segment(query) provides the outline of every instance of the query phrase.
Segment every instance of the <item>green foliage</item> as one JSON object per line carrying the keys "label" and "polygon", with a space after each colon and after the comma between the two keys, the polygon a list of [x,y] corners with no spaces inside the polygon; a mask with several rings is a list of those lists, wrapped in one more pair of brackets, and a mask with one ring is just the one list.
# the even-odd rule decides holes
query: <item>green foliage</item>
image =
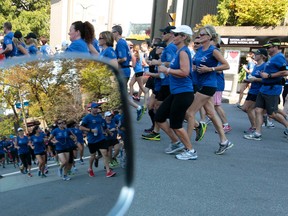
{"label": "green foliage", "polygon": [[238,82],[240,83],[244,80],[246,76],[246,72],[244,68],[242,66],[238,74]]}
{"label": "green foliage", "polygon": [[14,134],[14,125],[13,116],[8,116],[0,115],[0,127],[1,133],[0,135],[3,136],[3,135],[8,136],[11,134]]}
{"label": "green foliage", "polygon": [[13,27],[12,31],[20,30],[24,36],[30,32],[34,32],[38,36],[45,35],[49,35],[50,21],[50,0],[2,0],[0,6],[0,20],[1,26],[5,22],[10,21]]}
{"label": "green foliage", "polygon": [[261,0],[263,1],[255,0],[219,0],[219,3],[217,7],[218,11],[217,15],[204,16],[201,22],[201,25],[210,24],[214,25],[231,26],[276,26],[282,24],[288,12],[288,0],[273,0],[273,5],[271,0]]}

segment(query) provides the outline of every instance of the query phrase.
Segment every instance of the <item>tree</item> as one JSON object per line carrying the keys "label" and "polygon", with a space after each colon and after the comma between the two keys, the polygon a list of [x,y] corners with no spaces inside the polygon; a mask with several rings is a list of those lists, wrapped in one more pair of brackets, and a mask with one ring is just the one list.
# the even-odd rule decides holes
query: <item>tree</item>
{"label": "tree", "polygon": [[[209,15],[204,16],[202,20],[200,25],[211,24],[215,25],[230,26],[276,26],[282,24],[288,12],[288,0],[273,0],[273,4],[271,4],[271,0],[261,0],[263,1],[255,0],[219,0],[219,3],[217,7],[218,11],[217,15]],[[212,23],[207,23],[208,19]],[[214,21],[217,19],[218,23]]]}
{"label": "tree", "polygon": [[7,21],[11,22],[13,27],[13,31],[20,30],[24,36],[30,32],[34,32],[38,36],[45,35],[49,35],[50,21],[50,0],[2,0],[0,6],[0,23],[2,24]]}

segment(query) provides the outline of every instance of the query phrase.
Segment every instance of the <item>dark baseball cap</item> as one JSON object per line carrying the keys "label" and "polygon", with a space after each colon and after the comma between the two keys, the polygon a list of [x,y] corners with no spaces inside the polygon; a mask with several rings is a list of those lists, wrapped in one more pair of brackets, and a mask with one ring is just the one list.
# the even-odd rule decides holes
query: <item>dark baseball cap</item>
{"label": "dark baseball cap", "polygon": [[281,45],[281,42],[278,38],[274,38],[269,40],[266,42],[267,43],[262,46],[264,47],[279,46]]}
{"label": "dark baseball cap", "polygon": [[265,56],[268,57],[268,54],[267,49],[263,48],[259,48],[258,50],[253,53],[256,55],[260,55],[260,54]]}
{"label": "dark baseball cap", "polygon": [[14,37],[19,39],[22,38],[22,34],[19,30],[15,31],[14,36]]}
{"label": "dark baseball cap", "polygon": [[176,28],[175,26],[168,26],[162,29],[160,29],[160,32],[164,32],[169,33],[172,32],[170,31]]}
{"label": "dark baseball cap", "polygon": [[37,39],[36,33],[35,35],[33,32],[30,33],[24,38],[28,39],[32,38]]}

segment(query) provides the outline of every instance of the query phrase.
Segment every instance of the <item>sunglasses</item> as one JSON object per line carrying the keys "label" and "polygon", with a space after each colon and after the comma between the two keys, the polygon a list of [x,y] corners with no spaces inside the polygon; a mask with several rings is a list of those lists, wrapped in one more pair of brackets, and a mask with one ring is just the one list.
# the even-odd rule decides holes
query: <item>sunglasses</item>
{"label": "sunglasses", "polygon": [[265,48],[268,50],[273,47],[275,46],[269,46]]}
{"label": "sunglasses", "polygon": [[185,36],[181,33],[173,33],[175,37],[180,36],[178,35],[183,36]]}
{"label": "sunglasses", "polygon": [[164,35],[168,34],[168,32],[163,32],[162,35]]}
{"label": "sunglasses", "polygon": [[198,42],[194,42],[195,45],[200,45],[202,43]]}
{"label": "sunglasses", "polygon": [[209,34],[205,33],[200,33],[199,36],[201,37]]}
{"label": "sunglasses", "polygon": [[99,41],[100,39],[104,39],[106,38],[100,37],[99,36]]}

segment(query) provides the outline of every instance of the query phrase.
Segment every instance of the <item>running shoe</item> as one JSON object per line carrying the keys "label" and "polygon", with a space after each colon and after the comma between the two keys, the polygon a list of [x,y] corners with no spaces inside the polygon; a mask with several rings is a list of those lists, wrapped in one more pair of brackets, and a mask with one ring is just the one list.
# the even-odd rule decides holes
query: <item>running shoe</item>
{"label": "running shoe", "polygon": [[246,134],[250,134],[255,132],[256,128],[253,128],[251,127],[249,128],[245,131],[243,132]]}
{"label": "running shoe", "polygon": [[186,149],[181,153],[176,155],[175,157],[180,160],[196,160],[198,156],[197,157],[197,153],[196,151],[192,152],[191,150]]}
{"label": "running shoe", "polygon": [[80,164],[83,165],[84,165],[84,160],[81,158],[79,161]]}
{"label": "running shoe", "polygon": [[41,176],[42,178],[46,178],[47,176],[43,173]]}
{"label": "running shoe", "polygon": [[29,172],[27,173],[28,177],[32,177],[32,174]]}
{"label": "running shoe", "polygon": [[137,109],[137,121],[140,121],[142,118],[144,114],[144,108],[145,107],[141,106],[141,109]]}
{"label": "running shoe", "polygon": [[245,139],[254,140],[261,141],[262,139],[262,135],[260,134],[261,135],[257,134],[255,133],[257,132],[253,132],[253,133],[245,135],[244,136]]}
{"label": "running shoe", "polygon": [[160,141],[160,133],[157,133],[153,131],[152,133],[146,134],[142,134],[142,138],[146,140]]}
{"label": "running shoe", "polygon": [[286,128],[284,132],[284,133],[287,137],[288,133],[288,128]]}
{"label": "running shoe", "polygon": [[171,154],[175,152],[183,150],[185,147],[182,142],[179,141],[175,144],[173,144],[171,143],[168,148],[165,149],[165,153],[170,154]]}
{"label": "running shoe", "polygon": [[108,178],[116,175],[116,171],[115,173],[114,171],[110,169],[109,172],[106,173],[106,177],[108,177]]}
{"label": "running shoe", "polygon": [[195,141],[201,141],[203,138],[207,128],[207,124],[202,122],[199,122],[199,126],[195,128],[196,134],[196,136]]}
{"label": "running shoe", "polygon": [[267,121],[266,125],[264,122],[262,125],[262,127],[273,128],[275,128],[275,126],[273,122],[268,120]]}
{"label": "running shoe", "polygon": [[223,124],[223,129],[225,134],[231,131],[232,129],[230,125],[226,125],[224,126]]}
{"label": "running shoe", "polygon": [[109,167],[114,168],[118,166],[119,166],[119,164],[117,160],[118,159],[111,159],[113,160],[109,163]]}
{"label": "running shoe", "polygon": [[227,144],[220,144],[219,142],[219,148],[216,152],[215,150],[215,154],[220,155],[221,155],[227,150],[233,147],[234,145],[234,144],[227,140],[226,143]]}
{"label": "running shoe", "polygon": [[68,181],[72,179],[66,175],[64,175],[62,179],[64,180],[62,181]]}
{"label": "running shoe", "polygon": [[62,177],[63,173],[63,168],[58,168],[58,172],[57,173],[59,177]]}
{"label": "running shoe", "polygon": [[94,177],[95,175],[92,169],[88,169],[88,173],[90,177]]}

